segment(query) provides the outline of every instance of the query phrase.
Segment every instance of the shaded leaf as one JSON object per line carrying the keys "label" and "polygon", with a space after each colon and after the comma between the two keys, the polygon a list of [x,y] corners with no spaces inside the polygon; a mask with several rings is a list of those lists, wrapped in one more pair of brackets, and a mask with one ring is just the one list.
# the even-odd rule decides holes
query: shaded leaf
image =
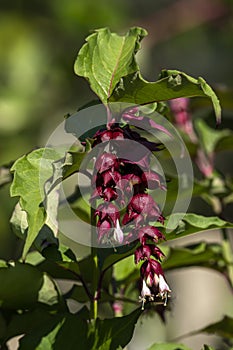
{"label": "shaded leaf", "polygon": [[[6,328],[6,322],[1,312],[0,314],[0,339],[2,339],[5,335],[7,326]],[[1,345],[1,341],[0,343]]]}
{"label": "shaded leaf", "polygon": [[5,339],[9,339],[17,335],[25,334],[20,340],[20,344],[19,349],[60,349],[68,349],[72,350],[77,348],[77,344],[82,344],[84,350],[88,349],[87,346],[87,325],[86,320],[89,314],[88,313],[86,306],[75,315],[67,313],[60,313],[54,314],[42,309],[37,309],[31,312],[27,312],[21,315],[14,315],[8,326]]}
{"label": "shaded leaf", "polygon": [[82,349],[84,350],[88,349],[87,344],[87,323],[85,319],[86,317],[86,308],[75,315],[67,313],[53,316],[48,319],[46,323],[41,324],[38,328],[30,332],[20,339],[20,344],[19,349],[22,350],[26,349],[47,350],[52,350],[54,349],[61,350],[65,349],[70,350],[77,348],[78,344],[82,344]]}
{"label": "shaded leaf", "polygon": [[173,99],[181,97],[193,97],[197,96],[210,98],[214,108],[217,122],[219,123],[221,118],[221,108],[217,96],[207,83],[201,78],[196,79],[182,72],[174,70],[163,70],[160,79],[155,82],[148,82],[142,78],[139,72],[129,75],[122,79],[110,98],[110,102],[127,102],[133,104],[145,104]]}
{"label": "shaded leaf", "polygon": [[44,282],[43,277],[43,273],[36,268],[28,264],[15,263],[6,267],[1,267],[0,270],[0,303],[1,307],[6,308],[14,309],[21,308],[27,308],[35,304],[38,300],[38,294],[42,287]]}
{"label": "shaded leaf", "polygon": [[86,42],[80,50],[77,57],[74,67],[75,73],[80,76],[85,77],[88,81],[92,89],[102,101],[104,103],[106,103],[120,79],[125,76],[138,70],[137,64],[135,60],[135,55],[139,48],[139,44],[143,37],[147,34],[145,30],[141,28],[135,27],[136,28],[131,28],[125,36],[120,36],[114,33],[112,34],[108,28],[104,28],[97,30],[86,39]]}
{"label": "shaded leaf", "polygon": [[135,250],[137,243],[138,242],[134,242],[127,246],[122,246],[117,248],[115,252],[115,250],[111,248],[107,249],[101,249],[99,253],[101,264],[102,269],[104,270],[108,268],[121,260],[133,254]]}
{"label": "shaded leaf", "polygon": [[[69,201],[70,206],[74,212],[80,219],[89,224],[91,221],[90,212],[91,214],[91,209],[89,203],[88,205],[88,200],[83,199],[85,192],[84,188],[81,193],[80,188],[79,186],[76,186],[75,191],[71,196],[67,198],[68,203]],[[88,187],[87,192],[87,193],[90,197],[90,190]]]}
{"label": "shaded leaf", "polygon": [[81,164],[86,155],[91,149],[91,141],[87,139],[85,139],[85,149],[83,146],[79,146],[79,145],[75,148],[74,149],[70,149],[66,156],[65,161],[63,165],[62,173],[60,173],[60,176],[61,180],[65,179],[77,172],[79,171],[80,167]]}
{"label": "shaded leaf", "polygon": [[66,270],[68,270],[74,274],[74,276],[79,276],[80,272],[79,263],[78,263],[74,254],[68,247],[61,245],[58,248],[56,245],[52,245],[50,246],[49,246],[43,250],[42,254],[45,258],[61,267]]}
{"label": "shaded leaf", "polygon": [[115,350],[120,346],[123,348],[129,343],[133,335],[134,328],[137,321],[142,312],[142,309],[136,309],[129,315],[118,318],[106,319],[102,320],[98,319],[92,325],[91,331],[89,337],[89,350]]}
{"label": "shaded leaf", "polygon": [[182,344],[168,343],[158,343],[153,345],[147,350],[191,350],[190,348]]}
{"label": "shaded leaf", "polygon": [[223,271],[226,267],[227,263],[223,255],[222,246],[219,244],[210,244],[203,242],[194,246],[180,247],[174,247],[168,248],[168,252],[166,252],[167,259],[163,262],[163,268],[168,270],[181,267],[196,266],[200,266],[207,267],[215,269],[219,271]]}
{"label": "shaded leaf", "polygon": [[196,331],[191,334],[206,333],[213,334],[226,338],[232,339],[233,337],[233,318],[232,318],[228,316],[224,316],[224,318],[220,321],[216,323],[214,323],[197,331]]}
{"label": "shaded leaf", "polygon": [[203,346],[202,350],[214,350],[214,348],[209,346],[209,345],[204,344],[204,348]]}

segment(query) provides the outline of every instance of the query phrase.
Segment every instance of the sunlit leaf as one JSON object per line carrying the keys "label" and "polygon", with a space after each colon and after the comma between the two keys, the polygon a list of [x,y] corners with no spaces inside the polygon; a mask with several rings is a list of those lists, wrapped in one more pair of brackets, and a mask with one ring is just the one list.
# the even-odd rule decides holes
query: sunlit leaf
{"label": "sunlit leaf", "polygon": [[146,104],[154,102],[165,101],[181,97],[193,97],[197,96],[202,97],[207,97],[211,99],[215,112],[217,121],[219,124],[221,117],[221,108],[217,96],[207,83],[201,78],[196,79],[182,72],[174,70],[163,70],[160,79],[154,82],[148,82],[142,78],[139,72],[129,75],[124,78],[122,78],[119,84],[114,91],[110,99],[110,102],[126,102],[134,104]]}
{"label": "sunlit leaf", "polygon": [[14,173],[14,178],[11,187],[11,196],[19,196],[21,208],[27,212],[28,232],[24,247],[23,254],[24,258],[46,220],[46,212],[44,207],[41,203],[45,200],[44,185],[48,179],[52,176],[53,170],[53,162],[61,158],[61,154],[53,149],[38,149],[18,159],[14,164],[11,169]]}
{"label": "sunlit leaf", "polygon": [[49,305],[53,305],[59,303],[59,295],[57,287],[55,283],[48,275],[44,273],[43,276],[43,283],[41,289],[39,290],[38,297],[38,302],[40,302]]}
{"label": "sunlit leaf", "polygon": [[135,55],[139,48],[139,44],[142,38],[147,34],[145,30],[141,28],[135,27],[136,28],[131,28],[125,36],[120,36],[114,33],[111,33],[108,28],[104,28],[97,30],[87,38],[77,57],[74,68],[77,75],[84,77],[87,79],[92,89],[102,101],[104,103],[106,103],[111,95],[116,85],[122,77],[137,71],[138,67],[135,59]]}
{"label": "sunlit leaf", "polygon": [[[183,219],[179,221],[177,227],[177,219],[181,214],[177,213],[167,217],[169,224],[166,228],[169,232],[166,233],[166,239],[169,240],[189,235],[195,233],[212,229],[227,228],[233,228],[233,223],[227,222],[217,217],[212,216],[208,217],[191,213],[187,213],[183,218]],[[166,221],[165,224],[166,227]]]}

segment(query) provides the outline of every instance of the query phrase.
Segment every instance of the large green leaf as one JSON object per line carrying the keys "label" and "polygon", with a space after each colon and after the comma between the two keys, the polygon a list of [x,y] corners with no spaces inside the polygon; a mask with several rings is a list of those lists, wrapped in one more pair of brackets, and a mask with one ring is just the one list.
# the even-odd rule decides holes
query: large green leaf
{"label": "large green leaf", "polygon": [[65,349],[72,350],[77,348],[78,344],[82,344],[82,349],[87,350],[87,323],[85,319],[88,317],[86,308],[84,307],[81,311],[74,315],[69,313],[60,313],[54,314],[42,309],[37,309],[31,312],[28,312],[24,314],[14,316],[8,326],[5,338],[6,340],[18,335],[25,335],[20,340],[20,344],[19,349],[24,350],[24,349],[31,350],[29,349],[38,350],[50,350],[54,349],[61,350]]}
{"label": "large green leaf", "polygon": [[[186,214],[183,219],[179,221],[177,227],[177,218],[180,218],[180,214],[177,213],[167,217],[169,225],[165,228],[171,232],[166,233],[166,239],[169,240],[182,237],[191,234],[199,232],[213,229],[226,228],[233,228],[233,223],[227,222],[219,218],[214,216],[208,217],[191,213]],[[166,221],[165,224],[166,227]],[[163,230],[163,228],[160,229]]]}
{"label": "large green leaf", "polygon": [[208,326],[196,331],[191,333],[191,335],[192,335],[196,334],[205,332],[203,333],[215,334],[222,337],[230,339],[233,339],[233,318],[232,318],[228,316],[224,316],[224,318],[218,322],[208,325]]}
{"label": "large green leaf", "polygon": [[130,245],[126,246],[119,247],[115,250],[111,248],[99,250],[99,254],[101,265],[102,270],[108,269],[110,267],[116,263],[129,256],[133,254],[135,250],[137,243],[138,242],[132,242]]}
{"label": "large green leaf", "polygon": [[202,97],[207,97],[211,99],[216,115],[217,123],[219,123],[221,118],[221,108],[217,96],[208,84],[201,78],[196,79],[182,72],[174,70],[163,70],[160,79],[155,82],[148,82],[142,78],[139,72],[129,75],[122,79],[110,98],[110,102],[127,102],[133,104],[145,104],[173,99],[181,97],[193,97],[197,96]]}
{"label": "large green leaf", "polygon": [[89,350],[116,350],[120,346],[123,348],[129,343],[132,337],[135,325],[138,319],[142,312],[142,309],[137,309],[130,314],[119,318],[105,319],[103,320],[97,319],[95,323],[93,323],[89,338]]}
{"label": "large green leaf", "polygon": [[55,245],[51,245],[44,249],[42,253],[45,258],[50,261],[54,263],[60,267],[73,273],[73,278],[74,276],[78,277],[80,273],[79,263],[78,263],[74,254],[68,247],[61,245],[58,247]]}
{"label": "large green leaf", "polygon": [[111,33],[108,28],[104,28],[97,30],[87,38],[77,57],[74,68],[77,75],[84,77],[88,80],[92,89],[104,103],[107,103],[108,99],[121,78],[138,70],[137,64],[135,60],[135,55],[139,48],[139,44],[142,38],[147,34],[145,30],[141,28],[135,27],[136,28],[131,28],[125,36],[120,36],[114,33]]}
{"label": "large green leaf", "polygon": [[11,169],[14,173],[14,178],[11,187],[11,196],[19,196],[21,208],[27,212],[28,229],[27,236],[23,252],[23,258],[24,258],[46,220],[46,212],[44,207],[41,203],[45,200],[44,185],[48,179],[53,175],[53,162],[61,158],[62,154],[55,150],[47,148],[48,149],[38,149],[18,159],[14,164]]}
{"label": "large green leaf", "polygon": [[38,294],[43,284],[43,273],[38,270],[34,267],[27,264],[16,263],[4,268],[0,268],[0,303],[2,307],[7,308],[27,308],[37,302],[38,298]]}
{"label": "large green leaf", "polygon": [[168,343],[158,343],[153,345],[147,350],[191,350],[190,348],[182,344]]}
{"label": "large green leaf", "polygon": [[212,268],[222,272],[226,268],[227,262],[223,255],[223,249],[221,245],[213,243],[209,244],[205,242],[202,242],[194,246],[180,247],[169,247],[165,253],[167,257],[165,261],[163,261],[163,268],[167,270],[184,267],[195,266],[200,266]]}

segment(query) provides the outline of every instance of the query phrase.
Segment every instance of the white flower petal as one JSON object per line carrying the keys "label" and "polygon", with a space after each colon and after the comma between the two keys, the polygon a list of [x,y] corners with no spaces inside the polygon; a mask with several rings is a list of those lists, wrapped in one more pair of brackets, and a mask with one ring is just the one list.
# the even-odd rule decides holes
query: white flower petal
{"label": "white flower petal", "polygon": [[121,229],[118,218],[116,222],[116,227],[115,227],[113,236],[115,241],[119,243],[122,243],[124,239],[124,235],[122,230]]}

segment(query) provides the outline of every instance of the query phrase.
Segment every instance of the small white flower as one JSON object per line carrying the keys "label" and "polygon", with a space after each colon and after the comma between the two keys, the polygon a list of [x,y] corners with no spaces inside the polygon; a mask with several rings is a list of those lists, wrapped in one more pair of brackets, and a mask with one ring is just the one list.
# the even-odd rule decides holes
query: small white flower
{"label": "small white flower", "polygon": [[167,283],[166,282],[163,276],[163,275],[160,274],[159,277],[159,292],[157,296],[162,297],[160,298],[165,299],[164,304],[165,307],[167,303],[167,298],[171,296],[170,295],[171,290]]}
{"label": "small white flower", "polygon": [[143,279],[142,283],[143,283],[141,292],[141,296],[139,297],[139,301],[142,302],[142,310],[144,310],[144,305],[146,301],[146,297],[148,297],[151,302],[154,298],[153,294],[151,294],[151,290],[150,289],[147,285],[145,280]]}
{"label": "small white flower", "polygon": [[122,230],[121,229],[118,218],[117,220],[116,222],[116,226],[114,230],[113,237],[116,242],[121,243],[123,242],[124,238],[124,234]]}

